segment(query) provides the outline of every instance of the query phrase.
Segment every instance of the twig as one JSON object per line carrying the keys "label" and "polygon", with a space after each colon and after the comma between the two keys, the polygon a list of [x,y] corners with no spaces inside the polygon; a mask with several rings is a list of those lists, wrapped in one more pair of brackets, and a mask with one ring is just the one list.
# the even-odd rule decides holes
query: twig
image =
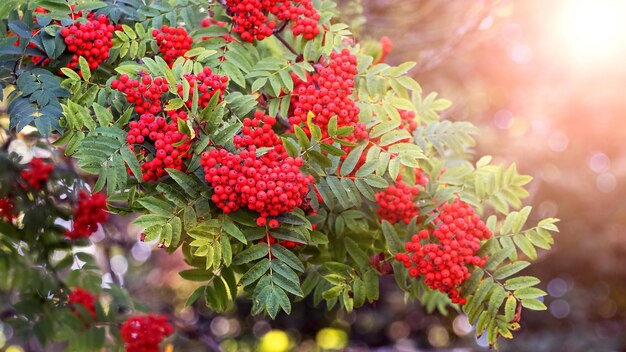
{"label": "twig", "polygon": [[273,34],[290,52],[299,57],[300,57],[301,54],[300,54],[284,39],[280,33],[281,32],[277,32]]}

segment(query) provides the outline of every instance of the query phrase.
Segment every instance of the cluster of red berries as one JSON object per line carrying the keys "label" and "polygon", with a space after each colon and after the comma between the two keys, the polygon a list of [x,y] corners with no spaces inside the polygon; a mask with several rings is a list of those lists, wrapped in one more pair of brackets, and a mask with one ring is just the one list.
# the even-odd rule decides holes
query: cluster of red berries
{"label": "cluster of red berries", "polygon": [[413,277],[424,275],[425,283],[431,288],[448,294],[453,303],[466,304],[466,299],[459,293],[459,286],[471,276],[468,266],[473,265],[482,267],[488,258],[475,255],[481,246],[481,241],[491,237],[491,233],[485,224],[475,212],[474,208],[457,198],[452,204],[445,203],[437,209],[439,213],[433,222],[438,226],[432,230],[422,230],[417,234],[412,236],[412,240],[405,245],[407,253],[396,253],[396,259],[404,263],[405,267],[409,268],[409,274]]}
{"label": "cluster of red berries", "polygon": [[164,60],[171,66],[178,57],[183,56],[187,51],[191,49],[193,42],[193,38],[189,36],[185,28],[181,27],[171,27],[164,25],[159,29],[153,29],[152,34],[155,39],[160,52]]}
{"label": "cluster of red berries", "polygon": [[15,207],[13,203],[10,198],[6,197],[2,198],[0,198],[0,219],[1,219],[7,222],[12,223],[15,217]]}
{"label": "cluster of red berries", "polygon": [[380,221],[386,220],[393,224],[400,222],[407,224],[410,223],[411,219],[419,214],[419,210],[414,199],[419,193],[420,189],[419,185],[411,186],[398,179],[395,185],[390,185],[384,190],[376,194],[376,200],[379,206],[377,212]]}
{"label": "cluster of red berries", "polygon": [[255,40],[262,40],[272,35],[273,31],[277,25],[275,21],[268,18],[270,14],[275,16],[278,21],[293,21],[294,25],[292,31],[294,35],[302,35],[305,39],[310,40],[316,37],[320,31],[318,24],[320,16],[316,9],[314,8],[311,0],[295,0],[289,1],[281,0],[275,1],[253,0],[225,0],[229,10],[232,15],[234,24],[233,28],[233,32],[239,33],[243,41],[252,42]]}
{"label": "cluster of red berries", "polygon": [[96,69],[100,63],[109,58],[109,51],[113,44],[112,39],[115,30],[115,26],[111,24],[106,16],[102,14],[97,16],[91,12],[87,17],[87,23],[75,23],[70,26],[62,28],[60,33],[64,37],[64,41],[69,52],[74,53],[70,62],[67,67],[74,69],[78,64],[79,57],[82,56],[87,60],[90,69]]}
{"label": "cluster of red berries", "polygon": [[173,333],[173,329],[165,316],[161,315],[148,314],[146,315],[131,316],[122,324],[120,332],[126,348],[126,352],[160,352],[159,345],[162,340]]}
{"label": "cluster of red berries", "polygon": [[[206,28],[213,26],[225,27],[226,26],[226,22],[220,21],[210,18],[206,17],[208,18],[203,18],[201,22],[201,27]],[[227,42],[231,42],[235,41],[235,40],[228,32],[221,37]],[[213,37],[207,36],[203,36],[202,41],[211,39]]]}
{"label": "cluster of red berries", "polygon": [[410,133],[412,133],[417,129],[418,125],[415,112],[408,110],[397,110],[400,114],[401,120],[402,122],[401,127],[406,130]]}
{"label": "cluster of red berries", "polygon": [[119,80],[113,80],[111,83],[111,88],[119,91],[125,94],[127,102],[135,106],[135,111],[139,114],[147,113],[156,114],[162,112],[162,105],[161,98],[163,94],[169,90],[169,86],[167,80],[161,77],[153,78],[145,72],[140,72],[140,79],[131,79],[128,75],[124,74],[120,75]]}
{"label": "cluster of red berries", "polygon": [[428,184],[429,180],[428,175],[420,168],[416,168],[418,169],[414,169],[415,179],[415,184],[418,185],[425,186]]}
{"label": "cluster of red berries", "polygon": [[[219,94],[219,101],[221,101],[224,93],[228,86],[228,77],[213,73],[211,67],[203,67],[203,71],[198,73],[197,75],[189,74],[184,75],[184,78],[190,83],[190,97],[186,103],[187,107],[192,108],[194,86],[198,83],[198,105],[201,109],[207,106],[214,94]],[[183,95],[183,85],[178,83],[177,88],[179,96]]]}
{"label": "cluster of red berries", "polygon": [[[131,144],[141,144],[148,140],[152,141],[155,151],[154,157],[150,160],[144,159],[141,163],[142,177],[144,181],[155,181],[166,174],[165,168],[172,168],[178,170],[183,170],[185,166],[184,161],[190,157],[189,149],[192,141],[185,135],[178,130],[178,119],[187,120],[187,113],[183,111],[178,112],[173,110],[168,112],[171,122],[167,123],[167,120],[163,117],[156,117],[152,114],[141,114],[139,121],[131,121],[129,124],[129,131],[126,139],[130,146],[131,150],[135,151],[135,147]],[[145,156],[145,149],[141,149],[141,153]]]}
{"label": "cluster of red berries", "polygon": [[68,302],[71,310],[75,315],[80,317],[80,315],[74,306],[78,305],[82,305],[87,311],[91,315],[92,319],[96,319],[95,303],[97,296],[92,294],[88,291],[80,288],[74,288],[69,294],[68,298]]}
{"label": "cluster of red berries", "polygon": [[106,211],[106,196],[102,193],[89,194],[83,191],[79,192],[79,201],[73,215],[73,229],[70,231],[66,231],[65,237],[72,239],[79,239],[88,237],[97,230],[98,224],[102,223],[108,218],[108,214]]}
{"label": "cluster of red berries", "polygon": [[49,174],[53,171],[54,167],[52,164],[47,163],[41,158],[33,158],[29,164],[27,169],[23,170],[20,175],[23,180],[27,183],[29,187],[35,190],[41,190],[49,178]]}
{"label": "cluster of red berries", "polygon": [[322,128],[323,139],[328,137],[328,122],[333,116],[337,116],[338,127],[349,126],[355,126],[353,134],[346,139],[352,141],[367,138],[368,134],[364,125],[358,123],[360,110],[351,96],[354,88],[354,79],[357,72],[357,57],[351,54],[347,48],[339,52],[333,52],[330,56],[330,62],[321,62],[315,65],[316,73],[307,77],[307,81],[303,81],[293,73],[294,89],[291,100],[291,114],[288,121],[293,125],[300,125],[306,133],[311,135],[306,123],[309,112],[314,113],[313,122]]}
{"label": "cluster of red berries", "polygon": [[[201,155],[201,165],[204,166],[205,178],[213,187],[212,201],[227,214],[244,206],[260,214],[257,224],[265,226],[267,216],[277,216],[282,213],[291,211],[302,204],[308,192],[308,187],[313,181],[313,177],[302,174],[299,168],[305,163],[302,159],[289,157],[281,141],[272,129],[277,120],[273,117],[264,115],[262,111],[257,111],[252,119],[247,118],[243,120],[242,135],[233,137],[236,148],[244,149],[233,154],[224,149],[213,149]],[[257,148],[268,147],[272,148],[262,155],[257,155]],[[270,227],[278,227],[278,222],[273,219],[269,222]]]}

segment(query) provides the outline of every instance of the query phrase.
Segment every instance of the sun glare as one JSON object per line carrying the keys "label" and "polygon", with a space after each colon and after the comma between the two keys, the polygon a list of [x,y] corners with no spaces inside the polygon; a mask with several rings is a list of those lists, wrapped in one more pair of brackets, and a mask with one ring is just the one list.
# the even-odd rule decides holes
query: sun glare
{"label": "sun glare", "polygon": [[[560,40],[567,46],[567,54],[579,62],[585,64],[599,64],[624,58],[626,51],[626,0],[564,0],[563,9],[560,15],[558,26]],[[620,63],[625,62],[620,59]]]}

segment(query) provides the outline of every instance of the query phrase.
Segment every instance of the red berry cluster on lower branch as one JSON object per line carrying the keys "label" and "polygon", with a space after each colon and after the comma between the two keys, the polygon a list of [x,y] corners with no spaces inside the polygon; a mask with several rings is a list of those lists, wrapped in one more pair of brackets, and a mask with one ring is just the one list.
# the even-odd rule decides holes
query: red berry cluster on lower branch
{"label": "red berry cluster on lower branch", "polygon": [[452,204],[444,204],[438,208],[439,214],[434,221],[438,228],[427,230],[422,230],[417,234],[412,236],[412,240],[406,243],[405,247],[408,253],[396,253],[396,259],[404,263],[405,267],[409,268],[409,275],[415,277],[422,275],[426,284],[431,288],[448,294],[453,303],[465,304],[466,299],[460,295],[459,288],[471,275],[468,269],[470,265],[482,267],[488,258],[476,255],[481,246],[481,241],[491,237],[491,233],[472,207],[457,198]]}
{"label": "red berry cluster on lower branch", "polygon": [[71,310],[76,316],[80,317],[80,315],[75,307],[79,305],[83,306],[93,319],[96,319],[95,301],[97,300],[97,296],[92,294],[88,291],[81,288],[74,288],[69,294],[68,298],[68,302]]}
{"label": "red berry cluster on lower branch", "polygon": [[[227,214],[242,207],[255,211],[263,218],[270,216],[277,216],[282,213],[289,212],[302,205],[314,178],[302,174],[299,169],[304,163],[302,159],[289,157],[282,143],[271,128],[277,120],[260,112],[255,112],[254,119],[245,118],[243,122],[242,136],[235,136],[234,141],[236,147],[243,150],[233,153],[223,149],[213,149],[201,155],[201,165],[204,166],[205,178],[213,188],[212,201]],[[272,147],[264,155],[257,155],[257,148]],[[265,219],[261,220],[265,224]]]}
{"label": "red berry cluster on lower branch", "polygon": [[159,352],[159,345],[165,338],[173,333],[173,329],[165,316],[161,315],[147,314],[148,315],[133,316],[129,317],[122,325],[120,331],[123,342],[124,341],[127,352]]}
{"label": "red berry cluster on lower branch", "polygon": [[53,171],[54,167],[52,164],[46,163],[43,159],[39,158],[33,158],[26,169],[22,171],[20,175],[23,180],[28,184],[28,186],[34,190],[41,190],[49,178],[49,174]]}
{"label": "red berry cluster on lower branch", "polygon": [[164,25],[159,29],[153,29],[152,34],[155,39],[160,52],[164,60],[171,66],[178,57],[183,56],[187,51],[191,49],[193,42],[193,38],[189,36],[185,28],[181,27],[171,27]]}
{"label": "red berry cluster on lower branch", "polygon": [[0,219],[1,219],[7,222],[12,223],[15,217],[15,207],[13,203],[10,198],[6,197],[2,198],[0,198]]}
{"label": "red berry cluster on lower branch", "polygon": [[353,142],[357,140],[367,138],[367,132],[365,126],[359,123],[359,109],[352,97],[354,86],[354,79],[357,72],[357,57],[351,54],[347,48],[339,52],[332,52],[328,62],[321,62],[315,65],[316,73],[308,77],[307,81],[303,81],[293,73],[294,89],[291,100],[291,113],[288,121],[293,125],[300,125],[309,136],[310,132],[306,123],[309,112],[314,114],[312,121],[321,128],[323,138],[328,137],[328,123],[333,116],[337,116],[337,127],[351,126],[355,127],[354,132],[347,139]]}
{"label": "red berry cluster on lower branch", "polygon": [[420,189],[418,185],[412,186],[405,184],[400,178],[395,185],[389,185],[384,191],[375,194],[378,205],[377,213],[380,221],[386,220],[393,224],[400,222],[407,224],[410,223],[411,219],[419,214],[419,210],[415,202],[415,198],[419,193]]}
{"label": "red berry cluster on lower branch", "polygon": [[320,32],[318,24],[320,15],[313,6],[311,0],[274,1],[252,0],[225,0],[229,10],[232,14],[234,24],[233,28],[233,32],[239,33],[243,41],[252,42],[255,40],[262,40],[272,35],[274,30],[277,26],[275,21],[269,19],[270,14],[274,16],[280,21],[293,21],[294,25],[292,31],[294,35],[302,35],[306,40],[310,40],[316,37]]}
{"label": "red berry cluster on lower branch", "polygon": [[86,59],[90,69],[96,69],[100,63],[108,59],[110,49],[113,44],[112,39],[115,28],[109,21],[107,17],[101,14],[96,17],[95,13],[90,13],[87,18],[87,23],[81,23],[77,22],[70,26],[62,28],[60,33],[63,37],[68,51],[74,54],[70,62],[67,66],[70,68],[76,68],[80,55]]}
{"label": "red berry cluster on lower branch", "polygon": [[108,214],[106,211],[106,196],[102,193],[89,194],[83,191],[81,191],[79,195],[79,201],[73,215],[73,229],[70,231],[66,231],[65,237],[72,239],[79,239],[88,237],[97,230],[98,225],[104,222],[108,218]]}

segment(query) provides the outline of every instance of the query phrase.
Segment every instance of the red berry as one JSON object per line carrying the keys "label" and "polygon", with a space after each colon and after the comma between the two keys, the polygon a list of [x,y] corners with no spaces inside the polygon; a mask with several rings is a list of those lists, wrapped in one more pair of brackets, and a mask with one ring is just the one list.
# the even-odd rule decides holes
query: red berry
{"label": "red berry", "polygon": [[410,240],[405,246],[408,253],[398,253],[395,259],[404,263],[405,267],[409,268],[409,275],[415,277],[423,275],[425,284],[432,288],[448,294],[453,303],[464,304],[467,300],[459,293],[459,287],[470,277],[469,266],[473,265],[483,267],[487,259],[476,255],[481,246],[481,241],[491,238],[490,231],[471,206],[456,198],[452,204],[445,203],[437,209],[439,214],[434,220],[435,228],[421,231]]}
{"label": "red berry", "polygon": [[[212,201],[227,214],[242,207],[258,212],[260,216],[257,220],[258,226],[265,226],[267,216],[277,216],[283,213],[292,211],[297,207],[302,207],[306,206],[305,200],[314,179],[310,176],[305,176],[300,170],[302,160],[289,157],[280,139],[271,128],[276,121],[273,117],[265,116],[262,111],[257,111],[252,119],[244,119],[242,133],[233,138],[234,145],[238,149],[235,153],[229,152],[225,149],[210,149],[201,155],[201,164],[204,168],[205,178],[213,188]],[[269,226],[274,228],[279,226],[278,220],[273,219],[269,221]],[[262,155],[257,156],[257,148],[271,148]]]}
{"label": "red berry", "polygon": [[121,326],[120,333],[125,345],[127,352],[136,352],[159,351],[159,345],[162,340],[173,333],[173,329],[165,316],[161,315],[147,314],[148,315],[133,316],[129,317]]}
{"label": "red berry", "polygon": [[91,315],[92,319],[96,319],[95,301],[97,300],[97,297],[86,290],[79,288],[75,288],[69,293],[68,297],[68,301],[71,310],[75,315],[81,319],[83,318],[74,306],[79,305],[84,307],[87,312]]}
{"label": "red berry", "polygon": [[40,158],[33,158],[28,165],[27,169],[23,170],[20,175],[23,180],[28,184],[28,186],[34,190],[41,190],[43,186],[48,181],[49,175],[53,170],[53,165],[46,163]]}
{"label": "red berry", "polygon": [[[109,51],[113,44],[112,39],[115,28],[110,23],[108,19],[105,15],[99,15],[97,19],[94,12],[88,14],[86,23],[75,23],[68,27],[61,28],[61,35],[68,46],[67,50],[74,54],[71,59],[67,67],[74,69],[78,66],[79,57],[83,56],[86,60],[90,69],[94,70],[104,61],[109,58]],[[121,79],[122,84],[126,81]],[[78,18],[82,15],[77,14]]]}
{"label": "red berry", "polygon": [[66,231],[65,237],[72,239],[79,239],[88,237],[97,230],[99,224],[103,223],[107,219],[109,214],[106,211],[106,196],[102,193],[89,194],[83,191],[81,191],[79,195],[79,201],[73,215],[73,229],[70,231]]}

